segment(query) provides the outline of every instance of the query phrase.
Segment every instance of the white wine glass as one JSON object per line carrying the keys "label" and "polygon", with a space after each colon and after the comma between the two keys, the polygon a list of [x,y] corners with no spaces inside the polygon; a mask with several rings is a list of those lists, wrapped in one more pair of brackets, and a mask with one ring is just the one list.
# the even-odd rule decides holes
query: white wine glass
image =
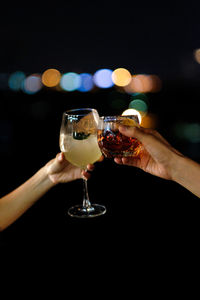
{"label": "white wine glass", "polygon": [[[92,164],[100,159],[102,154],[98,145],[97,138],[97,131],[98,127],[99,117],[97,110],[90,108],[82,108],[78,109],[69,110],[63,113],[62,122],[60,132],[60,150],[63,152],[66,159],[67,160],[74,165],[79,167],[83,170],[87,170],[87,165]],[[68,214],[73,217],[82,218],[87,218],[99,216],[105,214],[106,210],[105,206],[97,204],[91,204],[89,198],[88,191],[87,180],[83,178],[83,203],[79,205],[75,205],[68,210]]]}

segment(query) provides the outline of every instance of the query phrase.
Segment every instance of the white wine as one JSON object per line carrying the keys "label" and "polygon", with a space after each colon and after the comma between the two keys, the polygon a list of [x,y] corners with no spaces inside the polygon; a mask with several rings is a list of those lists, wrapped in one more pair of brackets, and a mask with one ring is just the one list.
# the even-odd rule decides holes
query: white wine
{"label": "white wine", "polygon": [[97,141],[97,135],[95,134],[91,134],[87,137],[81,138],[74,138],[72,135],[68,134],[62,134],[61,132],[60,139],[60,148],[63,153],[64,153],[65,157],[70,163],[83,169],[86,169],[87,165],[88,164],[92,164],[98,160],[101,156],[102,155]]}

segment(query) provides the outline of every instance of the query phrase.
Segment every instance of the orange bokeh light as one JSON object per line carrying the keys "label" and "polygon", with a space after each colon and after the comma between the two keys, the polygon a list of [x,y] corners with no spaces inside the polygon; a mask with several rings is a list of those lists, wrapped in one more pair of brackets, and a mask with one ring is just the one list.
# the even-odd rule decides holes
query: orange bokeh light
{"label": "orange bokeh light", "polygon": [[42,82],[45,86],[50,87],[54,87],[58,85],[60,81],[61,78],[61,74],[58,70],[54,69],[47,69],[42,75]]}
{"label": "orange bokeh light", "polygon": [[161,90],[162,84],[160,78],[156,75],[149,75],[140,74],[132,76],[132,80],[131,81],[128,85],[124,87],[124,90],[128,93],[140,93],[157,92]]}
{"label": "orange bokeh light", "polygon": [[196,49],[194,52],[194,57],[196,61],[196,62],[200,64],[200,49]]}
{"label": "orange bokeh light", "polygon": [[142,118],[141,125],[140,123],[141,127],[145,128],[149,128],[154,129],[156,128],[158,124],[158,120],[156,115],[152,114],[146,114],[148,115],[144,115]]}

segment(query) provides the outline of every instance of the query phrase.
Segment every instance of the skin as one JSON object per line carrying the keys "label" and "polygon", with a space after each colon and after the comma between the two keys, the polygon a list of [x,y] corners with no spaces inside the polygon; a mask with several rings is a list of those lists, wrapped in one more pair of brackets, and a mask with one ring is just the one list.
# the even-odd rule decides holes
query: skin
{"label": "skin", "polygon": [[199,198],[200,196],[200,165],[192,160],[186,157],[170,145],[157,131],[150,129],[140,128],[134,127],[120,126],[119,131],[124,135],[128,137],[135,137],[141,142],[143,146],[141,152],[139,156],[135,158],[128,157],[118,158],[113,159],[117,164],[121,164],[126,165],[137,167],[143,170],[148,173],[162,178],[168,180],[172,180],[176,182],[184,187],[190,191]]}
{"label": "skin", "polygon": [[[89,172],[83,171],[79,168],[69,163],[65,158],[63,153],[59,153],[55,158],[50,161],[27,181],[16,189],[10,193],[6,195],[0,199],[0,231],[2,231],[15,221],[37,201],[49,190],[56,185],[60,183],[64,183],[68,182],[84,177],[85,179],[89,179],[91,175],[90,176]],[[87,170],[91,172],[94,168],[94,165],[87,165]]]}

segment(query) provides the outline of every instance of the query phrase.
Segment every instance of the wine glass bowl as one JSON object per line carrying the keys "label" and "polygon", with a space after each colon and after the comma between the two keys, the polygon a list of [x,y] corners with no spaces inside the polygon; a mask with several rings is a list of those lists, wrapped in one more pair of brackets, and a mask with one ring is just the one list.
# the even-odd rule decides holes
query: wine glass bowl
{"label": "wine glass bowl", "polygon": [[[67,160],[74,165],[81,168],[83,170],[87,170],[87,165],[92,164],[99,160],[102,154],[98,145],[97,138],[97,130],[99,121],[99,117],[98,113],[95,109],[87,108],[81,108],[79,109],[75,109],[64,112],[60,131],[60,148],[64,155]],[[76,217],[86,218],[98,216],[103,214],[106,212],[106,208],[102,205],[94,204],[92,205],[89,200],[87,182],[83,177],[83,204],[74,206],[69,209],[67,213],[71,216]]]}
{"label": "wine glass bowl", "polygon": [[98,129],[98,144],[102,152],[107,158],[122,157],[137,157],[141,150],[142,145],[136,138],[132,137],[128,137],[119,132],[119,125],[134,126],[139,127],[139,121],[137,116],[132,115],[130,116],[107,116],[101,117],[99,122]]}

